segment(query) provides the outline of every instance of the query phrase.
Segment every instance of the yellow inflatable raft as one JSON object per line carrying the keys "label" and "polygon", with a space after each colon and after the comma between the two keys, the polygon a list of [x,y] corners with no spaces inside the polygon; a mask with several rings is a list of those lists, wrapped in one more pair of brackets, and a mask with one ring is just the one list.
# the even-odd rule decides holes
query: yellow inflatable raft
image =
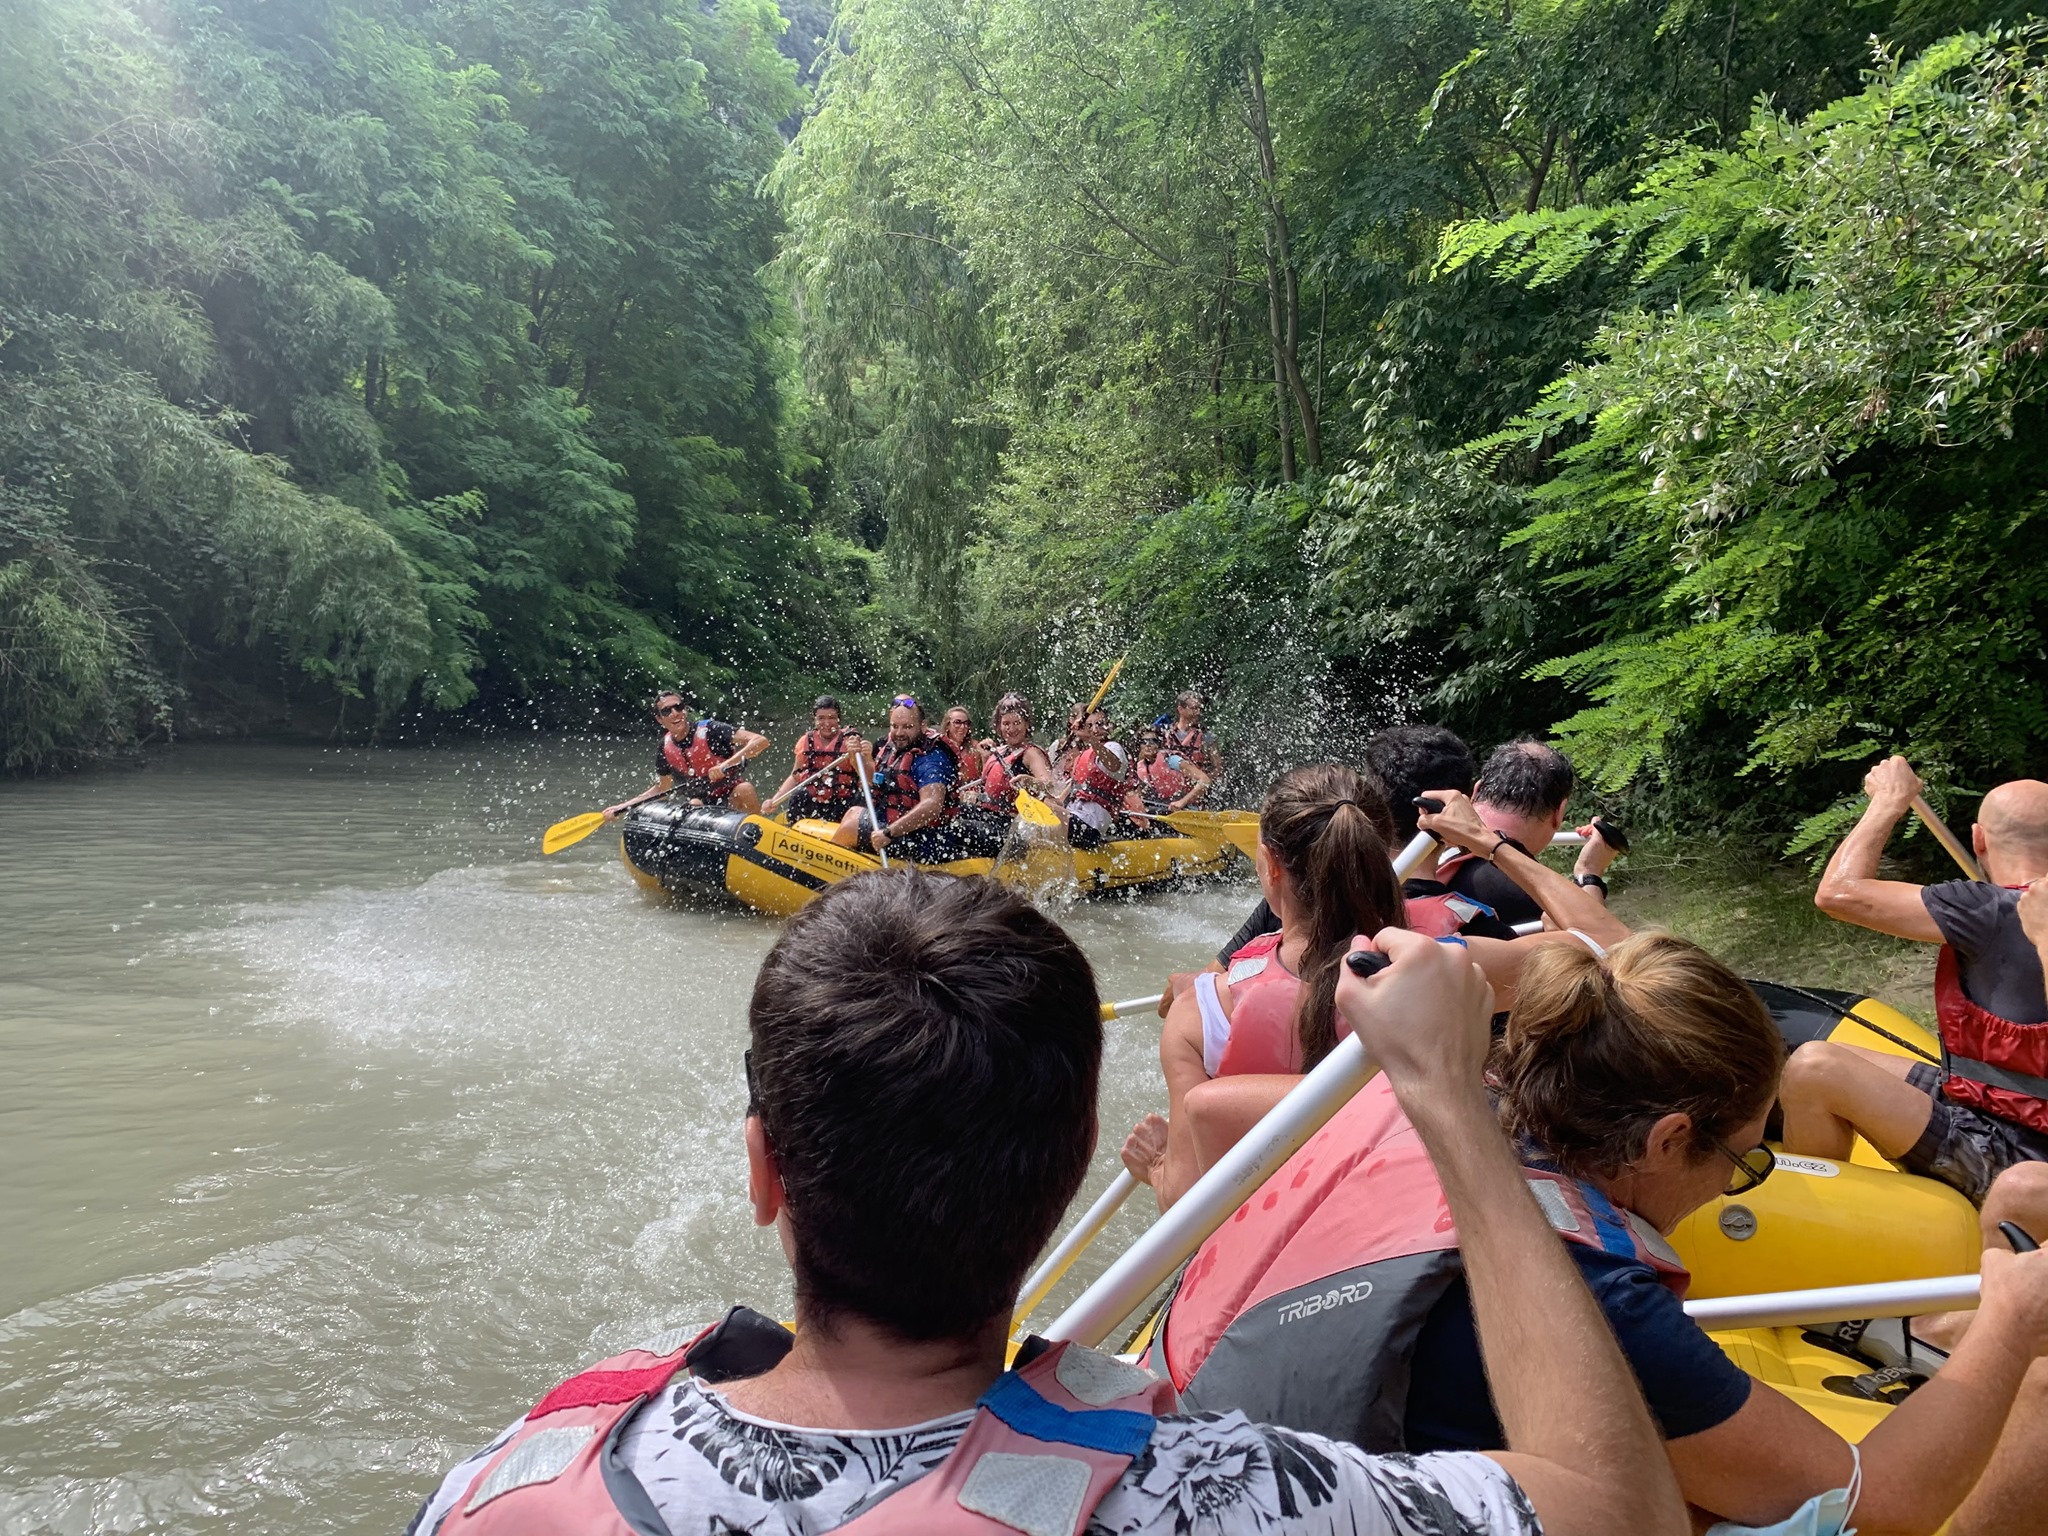
{"label": "yellow inflatable raft", "polygon": [[[830,839],[832,824],[820,821],[785,822],[731,810],[653,802],[631,810],[622,823],[621,850],[626,865],[643,888],[696,898],[729,899],[771,916],[791,915],[830,883],[882,867],[876,857],[836,845]],[[1020,859],[970,858],[923,866],[958,875],[990,875],[1035,884],[1045,883],[1048,870],[1087,893],[1160,886],[1225,872],[1233,859],[1231,838],[1221,825],[1211,834],[1199,823],[1191,832],[1108,842],[1093,850],[1038,846]]]}
{"label": "yellow inflatable raft", "polygon": [[[1973,1273],[1978,1269],[1980,1241],[1976,1210],[1947,1185],[1901,1172],[1861,1140],[1848,1161],[1781,1155],[1772,1177],[1752,1192],[1711,1202],[1682,1222],[1670,1240],[1694,1277],[1688,1295],[1697,1299],[1824,1287],[1892,1282]],[[1896,1356],[1905,1338],[1896,1324],[1880,1327],[1858,1344],[1831,1341],[1825,1333],[1790,1327],[1715,1332],[1712,1338],[1743,1371],[1783,1392],[1851,1441],[1866,1435],[1892,1407],[1859,1395],[1858,1380]],[[1926,1029],[1875,999],[1755,983],[1792,1043],[1824,1038],[1891,1054],[1939,1060],[1938,1043]],[[1919,1362],[1932,1369],[1938,1356],[1921,1356]]]}

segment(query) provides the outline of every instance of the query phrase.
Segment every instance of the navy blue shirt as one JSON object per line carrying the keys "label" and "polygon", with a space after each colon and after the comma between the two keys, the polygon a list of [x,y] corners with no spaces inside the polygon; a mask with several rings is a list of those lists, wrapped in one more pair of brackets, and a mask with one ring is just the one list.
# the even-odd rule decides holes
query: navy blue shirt
{"label": "navy blue shirt", "polygon": [[[1678,1439],[1710,1429],[1732,1417],[1747,1400],[1752,1382],[1683,1311],[1682,1303],[1641,1260],[1574,1243],[1567,1243],[1638,1379],[1655,1422],[1666,1439]],[[1405,1432],[1409,1452],[1505,1449],[1506,1441],[1486,1385],[1466,1284],[1461,1278],[1445,1294],[1424,1323],[1413,1359]]]}

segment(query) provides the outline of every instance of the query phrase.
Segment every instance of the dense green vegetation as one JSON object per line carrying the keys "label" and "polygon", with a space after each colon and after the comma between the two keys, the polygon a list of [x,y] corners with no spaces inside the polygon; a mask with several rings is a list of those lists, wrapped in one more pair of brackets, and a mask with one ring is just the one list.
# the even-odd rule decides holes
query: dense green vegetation
{"label": "dense green vegetation", "polygon": [[764,0],[299,0],[22,0],[0,48],[0,709],[9,768],[50,765],[256,697],[360,696],[359,725],[411,711],[578,717],[678,675],[715,705],[762,707],[824,677],[855,691],[902,683],[983,702],[1005,684],[1065,698],[1128,650],[1122,712],[1149,715],[1187,681],[1211,687],[1248,776],[1406,713],[1449,719],[1479,739],[1554,728],[1608,792],[1781,828],[1827,809],[1880,746],[1902,745],[1956,786],[2040,766],[2048,727],[2042,543],[2048,356],[2048,43],[2019,7],[1970,3],[1481,5],[1465,0],[858,0],[775,10]]}
{"label": "dense green vegetation", "polygon": [[779,221],[757,190],[802,99],[770,0],[408,3],[398,0],[20,1],[0,38],[0,706],[7,768],[39,767],[250,696],[363,697],[371,716],[515,701],[586,705],[680,675],[715,696],[748,669],[802,667],[843,646],[839,558],[810,543],[780,301],[764,279]]}

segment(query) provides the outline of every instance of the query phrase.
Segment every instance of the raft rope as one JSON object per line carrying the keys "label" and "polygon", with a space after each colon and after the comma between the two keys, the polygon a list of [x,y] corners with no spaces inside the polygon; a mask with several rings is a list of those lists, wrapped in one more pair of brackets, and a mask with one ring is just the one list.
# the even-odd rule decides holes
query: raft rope
{"label": "raft rope", "polygon": [[1931,1064],[1941,1066],[1941,1059],[1913,1041],[1906,1039],[1859,1013],[1853,1006],[1845,1008],[1820,994],[1798,986],[1775,982],[1771,985],[1815,1004],[1842,1020],[1852,1020],[1873,1033]]}

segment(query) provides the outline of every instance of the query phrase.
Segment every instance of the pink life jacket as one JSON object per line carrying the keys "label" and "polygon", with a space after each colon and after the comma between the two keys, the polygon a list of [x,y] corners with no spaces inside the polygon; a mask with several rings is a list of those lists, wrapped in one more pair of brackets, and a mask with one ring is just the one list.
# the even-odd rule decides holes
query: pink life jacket
{"label": "pink life jacket", "polygon": [[1937,1021],[1946,1074],[1942,1090],[1949,1099],[2042,1133],[2048,1133],[2048,1021],[2024,1024],[2008,1020],[1973,1002],[1962,989],[1958,958],[1946,943],[1939,952],[1935,982]]}
{"label": "pink life jacket", "polygon": [[999,745],[989,753],[982,774],[985,802],[991,807],[1006,813],[1014,813],[1016,806],[1016,778],[1028,772],[1027,759],[1032,743],[1017,746]]}
{"label": "pink life jacket", "polygon": [[[1178,1411],[1171,1386],[1144,1370],[1079,1345],[1051,1345],[1023,1368],[1007,1372],[988,1390],[957,1446],[938,1467],[835,1530],[843,1536],[874,1536],[907,1531],[943,1536],[1016,1536],[1019,1529],[1081,1535],[1096,1506],[1149,1444],[1157,1416]],[[543,1396],[459,1498],[434,1536],[632,1536],[644,1529],[623,1514],[603,1468],[636,1408],[667,1385],[709,1328],[670,1352],[655,1353],[672,1335],[599,1363]]]}
{"label": "pink life jacket", "polygon": [[[1197,999],[1203,1013],[1205,1039],[1228,1032],[1212,1076],[1303,1072],[1303,1060],[1294,1015],[1301,982],[1278,958],[1283,933],[1264,934],[1234,952],[1223,978],[1207,972],[1196,977]],[[1405,899],[1405,926],[1435,938],[1458,935],[1462,924],[1482,908],[1458,895]],[[1226,1017],[1215,991],[1228,984],[1231,1006]],[[1351,1031],[1340,1015],[1336,1021],[1336,1038],[1343,1039]]]}
{"label": "pink life jacket", "polygon": [[[1185,1270],[1147,1362],[1164,1369],[1191,1409],[1242,1409],[1256,1421],[1282,1423],[1353,1442],[1371,1451],[1401,1451],[1410,1364],[1424,1321],[1462,1270],[1454,1224],[1429,1157],[1382,1076],[1367,1084],[1207,1240]],[[1600,1192],[1551,1171],[1525,1169],[1532,1192],[1562,1239],[1637,1258],[1681,1295],[1687,1279],[1682,1264],[1652,1228],[1613,1206]]]}
{"label": "pink life jacket", "polygon": [[1161,752],[1149,761],[1139,757],[1134,763],[1134,770],[1139,779],[1160,798],[1169,801],[1176,799],[1188,790],[1190,782],[1186,774],[1169,766],[1166,755]]}

